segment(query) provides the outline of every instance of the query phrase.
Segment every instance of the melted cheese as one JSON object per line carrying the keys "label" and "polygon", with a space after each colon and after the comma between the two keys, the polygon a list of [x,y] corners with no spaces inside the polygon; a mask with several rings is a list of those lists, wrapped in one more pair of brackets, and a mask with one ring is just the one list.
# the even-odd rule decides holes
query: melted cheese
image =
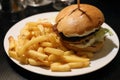
{"label": "melted cheese", "polygon": [[100,29],[98,28],[94,28],[93,30],[89,31],[85,31],[84,34],[80,35],[81,34],[76,34],[75,33],[73,34],[67,35],[63,34],[67,37],[71,37],[75,36],[78,37],[82,37],[87,35],[95,31],[96,30]]}

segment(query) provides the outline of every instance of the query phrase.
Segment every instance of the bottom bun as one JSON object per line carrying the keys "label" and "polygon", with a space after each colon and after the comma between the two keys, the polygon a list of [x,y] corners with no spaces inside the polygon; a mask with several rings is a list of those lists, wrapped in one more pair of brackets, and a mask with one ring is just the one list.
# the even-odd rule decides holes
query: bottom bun
{"label": "bottom bun", "polygon": [[100,50],[101,50],[102,46],[103,48],[104,42],[104,41],[97,42],[91,46],[84,48],[80,48],[69,44],[64,41],[62,41],[63,45],[67,48],[75,51],[85,51],[92,52],[96,52]]}

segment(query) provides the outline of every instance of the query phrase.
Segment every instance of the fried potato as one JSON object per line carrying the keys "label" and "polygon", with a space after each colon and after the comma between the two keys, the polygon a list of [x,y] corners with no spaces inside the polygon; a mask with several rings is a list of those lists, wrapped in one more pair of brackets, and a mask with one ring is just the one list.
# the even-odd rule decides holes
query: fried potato
{"label": "fried potato", "polygon": [[94,57],[93,56],[93,53],[89,52],[78,52],[71,50],[67,49],[62,43],[59,36],[54,32],[52,28],[54,26],[46,19],[39,19],[38,21],[34,22],[30,22],[26,23],[26,25],[21,29],[20,33],[17,38],[16,40],[12,37],[14,36],[10,36],[8,40],[9,40],[9,51],[8,49],[9,56],[17,60],[22,64],[29,64],[35,66],[43,66],[48,67],[52,70],[50,71],[58,72],[62,72],[71,71],[73,69],[77,68],[81,68],[86,67],[90,65],[90,58]]}

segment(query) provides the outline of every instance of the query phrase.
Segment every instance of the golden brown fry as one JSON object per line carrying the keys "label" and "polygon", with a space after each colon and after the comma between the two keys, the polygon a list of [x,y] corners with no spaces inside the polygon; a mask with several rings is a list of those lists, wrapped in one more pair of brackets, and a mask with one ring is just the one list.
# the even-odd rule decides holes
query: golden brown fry
{"label": "golden brown fry", "polygon": [[48,40],[52,43],[54,47],[58,47],[59,46],[59,42],[58,44],[56,40],[58,39],[58,38],[56,34],[54,33],[50,33],[48,36]]}
{"label": "golden brown fry", "polygon": [[88,64],[84,65],[84,62],[71,62],[67,64],[69,65],[71,69],[77,68],[81,68],[87,66],[87,65]]}
{"label": "golden brown fry", "polygon": [[52,63],[50,68],[51,68],[52,71],[57,72],[62,72],[71,71],[71,69],[69,65],[67,64],[56,63]]}
{"label": "golden brown fry", "polygon": [[44,51],[43,47],[39,47],[37,51],[37,52],[44,53]]}
{"label": "golden brown fry", "polygon": [[29,57],[28,61],[30,65],[37,66],[43,65],[43,63],[34,59],[30,58]]}
{"label": "golden brown fry", "polygon": [[41,35],[45,35],[45,27],[44,29],[43,25],[39,25],[37,26],[39,30]]}
{"label": "golden brown fry", "polygon": [[66,63],[63,57],[64,56],[60,56],[52,54],[50,56],[49,54],[48,61],[51,63],[58,62],[62,63]]}
{"label": "golden brown fry", "polygon": [[20,59],[19,60],[21,64],[28,64],[28,58],[24,55],[23,55],[19,57]]}
{"label": "golden brown fry", "polygon": [[47,60],[48,56],[47,55],[33,50],[29,50],[28,52],[28,56],[34,59],[38,60],[43,61]]}
{"label": "golden brown fry", "polygon": [[11,36],[10,36],[8,40],[9,40],[9,50],[15,50],[15,46],[16,46],[14,38]]}
{"label": "golden brown fry", "polygon": [[52,43],[50,42],[42,42],[40,45],[43,47],[53,47]]}
{"label": "golden brown fry", "polygon": [[87,58],[79,57],[74,55],[72,56],[64,56],[66,62],[89,62],[89,59]]}
{"label": "golden brown fry", "polygon": [[64,56],[69,56],[74,55],[76,54],[72,51],[65,51],[64,54]]}
{"label": "golden brown fry", "polygon": [[46,47],[44,50],[44,52],[52,54],[59,56],[63,56],[64,55],[64,51],[59,49],[51,48],[50,47]]}
{"label": "golden brown fry", "polygon": [[14,51],[10,51],[9,49],[8,53],[9,51],[9,56],[17,60],[19,60],[19,58],[16,52]]}
{"label": "golden brown fry", "polygon": [[27,42],[20,50],[18,54],[19,56],[23,56],[21,55],[25,54],[26,50],[32,45],[38,43],[40,43],[47,40],[47,37],[45,36],[39,36]]}

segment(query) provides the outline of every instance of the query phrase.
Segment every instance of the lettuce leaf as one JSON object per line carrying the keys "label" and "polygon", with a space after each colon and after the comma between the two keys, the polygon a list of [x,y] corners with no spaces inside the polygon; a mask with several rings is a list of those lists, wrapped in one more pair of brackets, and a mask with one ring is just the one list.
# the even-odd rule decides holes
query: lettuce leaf
{"label": "lettuce leaf", "polygon": [[98,41],[103,39],[106,33],[109,33],[109,35],[112,35],[112,33],[109,29],[105,28],[100,28],[100,30],[95,33],[96,40],[98,40]]}

